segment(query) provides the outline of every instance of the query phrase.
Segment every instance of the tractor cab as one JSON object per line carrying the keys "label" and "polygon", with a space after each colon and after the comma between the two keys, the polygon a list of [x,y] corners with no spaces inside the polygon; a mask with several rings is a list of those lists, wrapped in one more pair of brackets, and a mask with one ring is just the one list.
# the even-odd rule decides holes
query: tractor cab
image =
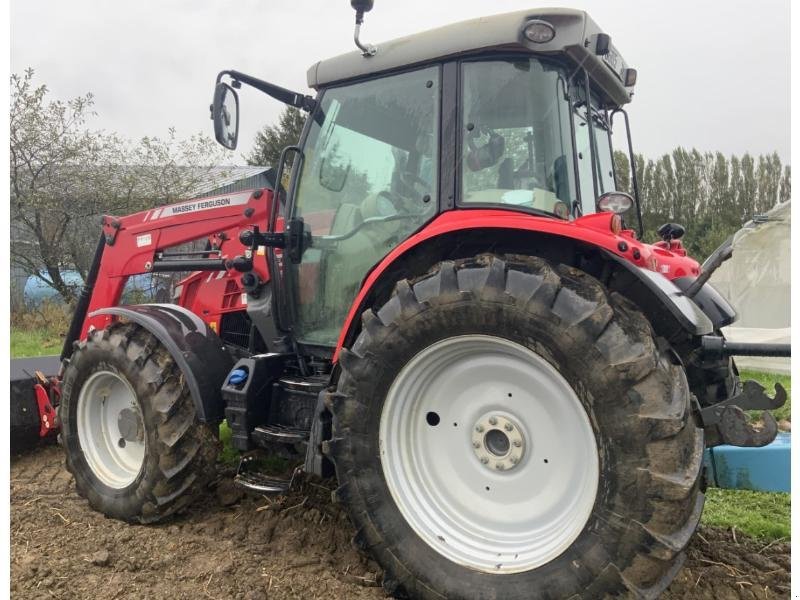
{"label": "tractor cab", "polygon": [[[281,250],[271,250],[276,267],[283,271],[275,314],[300,347],[327,354],[336,346],[343,324],[367,274],[394,249],[448,211],[482,209],[512,212],[516,217],[568,221],[603,210],[625,212],[624,219],[635,224],[634,199],[617,191],[612,158],[611,115],[630,100],[636,76],[586,12],[562,9],[546,9],[519,12],[459,23],[359,50],[315,64],[308,71],[308,85],[318,91],[315,98],[294,93],[234,71],[221,72],[212,110],[218,140],[231,148],[238,131],[238,101],[234,88],[246,83],[310,113],[299,145],[284,152],[296,154],[283,215],[275,214],[268,230],[279,228],[280,217],[295,232],[287,238],[286,261]],[[233,80],[233,88],[222,81],[225,76]]]}

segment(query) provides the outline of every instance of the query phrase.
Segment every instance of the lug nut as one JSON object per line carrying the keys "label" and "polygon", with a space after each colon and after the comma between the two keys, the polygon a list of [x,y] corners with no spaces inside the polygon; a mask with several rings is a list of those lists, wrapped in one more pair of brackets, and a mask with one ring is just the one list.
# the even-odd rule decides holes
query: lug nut
{"label": "lug nut", "polygon": [[484,430],[483,426],[479,425],[477,426],[476,426],[475,430],[479,433],[483,432]]}
{"label": "lug nut", "polygon": [[522,444],[521,440],[514,440],[513,445],[516,447],[521,447]]}
{"label": "lug nut", "polygon": [[505,428],[506,431],[511,432],[513,429],[513,425],[510,423],[506,423]]}
{"label": "lug nut", "polygon": [[488,458],[486,457],[481,457],[480,461],[481,461],[482,464],[487,464],[488,462]]}
{"label": "lug nut", "polygon": [[474,440],[473,444],[472,444],[474,448],[479,448],[480,446],[479,442],[475,441]]}
{"label": "lug nut", "polygon": [[491,417],[489,420],[489,422],[491,425],[495,425],[497,424],[497,420],[495,417]]}
{"label": "lug nut", "polygon": [[496,469],[501,471],[504,470],[504,465],[500,463],[499,463],[497,464],[496,465]]}
{"label": "lug nut", "polygon": [[510,461],[512,464],[516,464],[518,463],[518,459],[516,456],[512,456],[511,458],[510,456]]}

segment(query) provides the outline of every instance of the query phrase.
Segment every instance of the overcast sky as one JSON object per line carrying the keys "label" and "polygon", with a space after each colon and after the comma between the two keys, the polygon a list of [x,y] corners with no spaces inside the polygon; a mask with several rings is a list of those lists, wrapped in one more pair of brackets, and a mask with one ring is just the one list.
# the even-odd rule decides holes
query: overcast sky
{"label": "overcast sky", "polygon": [[[66,99],[90,91],[95,94],[97,115],[92,125],[133,137],[164,134],[173,125],[183,137],[199,131],[213,134],[208,109],[216,72],[230,67],[307,94],[306,69],[317,60],[351,50],[354,14],[347,0],[240,0],[234,1],[165,0],[107,1],[95,0],[11,0],[11,70],[16,73],[33,66],[39,82],[47,83],[53,96]],[[703,0],[656,2],[614,0],[570,1],[563,5],[587,9],[640,77],[630,110],[635,148],[651,158],[680,145],[730,154],[778,152],[784,162],[790,162],[790,45],[789,0]],[[463,19],[538,6],[533,0],[378,0],[365,21],[361,39],[374,43]],[[242,163],[258,128],[276,121],[283,105],[251,89],[242,89],[240,147],[230,162]]]}

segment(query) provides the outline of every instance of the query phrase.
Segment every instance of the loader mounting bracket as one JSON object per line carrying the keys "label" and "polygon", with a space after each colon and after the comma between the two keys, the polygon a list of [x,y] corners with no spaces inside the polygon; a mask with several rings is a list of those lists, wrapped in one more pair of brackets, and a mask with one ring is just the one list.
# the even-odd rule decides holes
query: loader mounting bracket
{"label": "loader mounting bracket", "polygon": [[[771,443],[777,435],[777,424],[773,416],[767,411],[781,408],[787,399],[786,391],[779,383],[775,384],[775,398],[767,396],[763,387],[754,381],[750,380],[744,382],[742,391],[728,399],[701,410],[700,415],[706,435],[706,446],[711,447],[725,444],[743,447],[760,447]],[[763,427],[756,429],[744,413],[745,410],[762,410]]]}

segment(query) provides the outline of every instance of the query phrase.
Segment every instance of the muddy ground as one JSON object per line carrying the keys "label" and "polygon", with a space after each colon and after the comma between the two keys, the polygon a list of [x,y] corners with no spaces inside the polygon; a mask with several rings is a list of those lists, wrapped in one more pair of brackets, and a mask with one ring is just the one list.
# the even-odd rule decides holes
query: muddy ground
{"label": "muddy ground", "polygon": [[[351,547],[352,529],[340,507],[330,503],[330,490],[321,483],[304,482],[286,498],[270,500],[259,496],[241,495],[231,484],[230,474],[221,477],[207,495],[186,513],[160,526],[133,526],[110,520],[95,512],[76,494],[71,476],[65,471],[60,449],[51,445],[13,458],[11,464],[11,593],[13,598],[197,598],[258,600],[271,599],[374,599],[386,597],[379,586],[380,568]],[[786,543],[768,544],[720,530],[702,528],[690,548],[687,563],[663,598],[671,600],[716,599],[723,600],[789,598],[790,544]]]}

